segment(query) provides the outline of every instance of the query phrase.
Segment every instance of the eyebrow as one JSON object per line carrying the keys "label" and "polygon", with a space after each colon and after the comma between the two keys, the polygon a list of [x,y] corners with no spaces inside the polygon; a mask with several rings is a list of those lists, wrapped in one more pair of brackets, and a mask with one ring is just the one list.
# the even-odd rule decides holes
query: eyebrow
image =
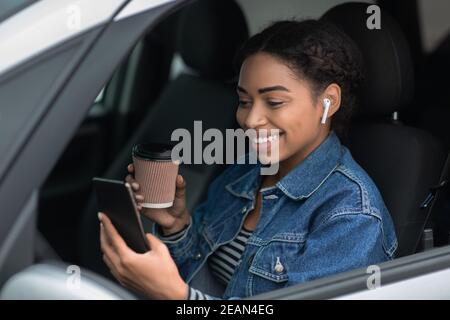
{"label": "eyebrow", "polygon": [[[259,94],[261,94],[272,91],[283,91],[290,92],[287,88],[283,86],[278,85],[276,86],[267,87],[259,89],[258,90]],[[240,92],[247,94],[249,93],[243,88],[239,86],[237,86],[237,91]]]}

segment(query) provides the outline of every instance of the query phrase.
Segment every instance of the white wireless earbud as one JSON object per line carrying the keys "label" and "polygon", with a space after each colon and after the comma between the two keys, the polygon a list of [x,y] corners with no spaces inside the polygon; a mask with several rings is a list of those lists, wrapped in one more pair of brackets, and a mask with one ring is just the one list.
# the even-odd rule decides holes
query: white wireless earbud
{"label": "white wireless earbud", "polygon": [[329,109],[331,104],[331,100],[329,98],[325,98],[323,101],[323,103],[324,111],[322,116],[321,123],[324,124],[326,123],[326,121],[328,114]]}

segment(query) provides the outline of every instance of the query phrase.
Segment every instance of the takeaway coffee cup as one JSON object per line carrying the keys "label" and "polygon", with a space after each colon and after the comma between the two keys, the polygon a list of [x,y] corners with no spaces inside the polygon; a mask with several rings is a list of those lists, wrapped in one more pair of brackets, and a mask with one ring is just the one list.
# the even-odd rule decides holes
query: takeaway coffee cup
{"label": "takeaway coffee cup", "polygon": [[132,152],[133,161],[135,170],[134,177],[140,186],[139,193],[144,196],[144,200],[141,206],[147,208],[165,208],[173,206],[176,188],[176,179],[178,172],[180,162],[177,160],[172,161],[171,154],[173,146],[169,144],[155,143],[143,143],[134,146]]}

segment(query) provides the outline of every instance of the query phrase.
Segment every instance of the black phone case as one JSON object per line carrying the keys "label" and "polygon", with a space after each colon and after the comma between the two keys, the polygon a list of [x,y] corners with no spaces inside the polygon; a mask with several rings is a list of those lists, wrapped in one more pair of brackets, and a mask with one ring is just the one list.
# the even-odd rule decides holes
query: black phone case
{"label": "black phone case", "polygon": [[93,181],[97,199],[98,209],[109,217],[113,224],[128,246],[137,253],[144,253],[150,250],[149,244],[144,232],[140,218],[131,189],[126,187],[125,182],[95,177]]}

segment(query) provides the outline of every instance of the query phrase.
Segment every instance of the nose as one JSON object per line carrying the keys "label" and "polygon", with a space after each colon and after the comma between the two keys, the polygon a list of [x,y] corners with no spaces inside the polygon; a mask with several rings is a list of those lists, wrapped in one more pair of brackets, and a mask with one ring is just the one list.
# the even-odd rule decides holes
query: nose
{"label": "nose", "polygon": [[246,128],[253,129],[263,126],[267,123],[267,119],[264,108],[258,104],[254,103],[247,115],[246,119],[245,120],[245,124]]}

